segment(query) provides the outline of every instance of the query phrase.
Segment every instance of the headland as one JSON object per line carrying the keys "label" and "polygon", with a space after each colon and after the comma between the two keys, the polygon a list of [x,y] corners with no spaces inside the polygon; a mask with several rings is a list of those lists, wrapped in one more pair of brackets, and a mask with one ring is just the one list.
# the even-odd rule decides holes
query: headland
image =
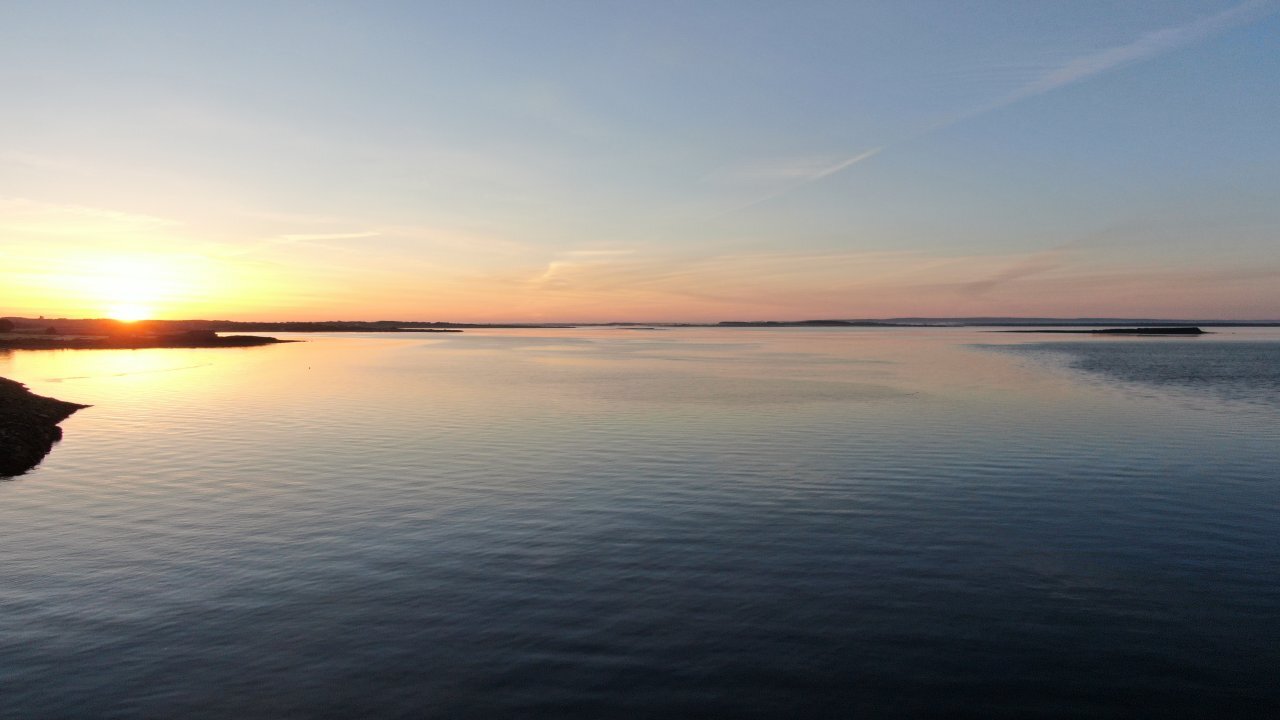
{"label": "headland", "polygon": [[36,466],[62,436],[62,431],[58,424],[75,412],[89,406],[36,395],[20,383],[0,377],[0,477],[19,475]]}
{"label": "headland", "polygon": [[155,334],[132,332],[101,335],[82,335],[5,333],[0,335],[0,350],[78,350],[113,349],[249,347],[298,341],[262,336],[240,335],[222,336],[213,331],[192,330],[183,332]]}

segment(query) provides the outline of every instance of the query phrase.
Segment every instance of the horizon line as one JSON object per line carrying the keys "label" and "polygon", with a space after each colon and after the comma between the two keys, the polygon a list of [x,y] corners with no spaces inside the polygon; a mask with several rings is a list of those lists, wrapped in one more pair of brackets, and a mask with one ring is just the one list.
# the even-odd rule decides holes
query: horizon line
{"label": "horizon line", "polygon": [[1009,315],[935,316],[913,315],[878,317],[812,317],[787,319],[657,320],[501,320],[479,321],[380,319],[266,320],[241,320],[226,318],[150,318],[128,321],[107,317],[30,317],[18,315],[0,315],[0,319],[40,323],[65,322],[113,322],[132,325],[151,323],[192,323],[281,324],[375,324],[487,326],[548,326],[673,325],[711,326],[728,323],[764,323],[787,324],[832,322],[837,323],[951,322],[997,321],[1010,322],[1052,322],[1056,321],[1080,323],[1103,322],[1195,323],[1280,324],[1280,317],[1260,319],[1221,317],[1162,317],[1114,315],[1110,316],[1028,316]]}

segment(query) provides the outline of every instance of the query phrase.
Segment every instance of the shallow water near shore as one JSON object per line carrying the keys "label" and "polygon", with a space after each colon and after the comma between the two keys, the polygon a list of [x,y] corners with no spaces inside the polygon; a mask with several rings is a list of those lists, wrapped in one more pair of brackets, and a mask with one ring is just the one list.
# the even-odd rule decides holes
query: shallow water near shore
{"label": "shallow water near shore", "polygon": [[304,343],[245,349],[19,352],[0,355],[0,374],[60,399],[94,405],[64,422],[65,438],[37,470],[0,485],[0,704],[13,717],[771,717],[928,716],[1017,717],[1262,714],[1280,704],[1280,541],[1280,329],[1229,329],[1199,338],[1051,338],[960,329],[683,329],[646,333],[583,329],[470,331],[445,336],[307,335]]}

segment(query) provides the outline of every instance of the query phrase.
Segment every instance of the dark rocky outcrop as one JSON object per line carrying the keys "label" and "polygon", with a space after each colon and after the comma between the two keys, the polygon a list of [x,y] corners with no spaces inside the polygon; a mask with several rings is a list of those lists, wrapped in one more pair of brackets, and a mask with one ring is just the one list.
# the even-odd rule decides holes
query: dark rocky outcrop
{"label": "dark rocky outcrop", "polygon": [[1162,326],[1158,327],[1118,328],[1086,329],[1046,329],[1024,330],[1002,330],[994,332],[1045,334],[1078,334],[1141,335],[1162,336],[1166,335],[1193,336],[1207,334],[1203,329],[1193,326]]}
{"label": "dark rocky outcrop", "polygon": [[1154,335],[1200,335],[1206,333],[1200,327],[1143,327],[1139,328],[1108,328],[1091,331],[1096,334]]}
{"label": "dark rocky outcrop", "polygon": [[26,472],[38,464],[62,436],[62,431],[58,424],[76,411],[89,406],[54,399],[33,394],[23,384],[0,377],[0,477],[18,475]]}
{"label": "dark rocky outcrop", "polygon": [[261,336],[237,335],[221,336],[212,331],[194,330],[179,333],[160,335],[124,334],[96,337],[30,335],[6,338],[0,337],[0,350],[112,349],[248,347],[297,341]]}

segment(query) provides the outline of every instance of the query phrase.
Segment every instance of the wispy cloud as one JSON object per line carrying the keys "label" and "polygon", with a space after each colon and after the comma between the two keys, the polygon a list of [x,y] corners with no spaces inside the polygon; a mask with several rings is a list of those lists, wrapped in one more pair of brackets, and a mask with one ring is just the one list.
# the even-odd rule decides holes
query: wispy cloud
{"label": "wispy cloud", "polygon": [[1176,50],[1190,46],[1233,28],[1256,22],[1280,9],[1280,4],[1272,0],[1251,0],[1221,12],[1180,26],[1169,27],[1146,33],[1131,42],[1082,55],[1051,69],[993,102],[965,111],[933,125],[929,130],[934,131],[1055,90],[1084,81],[1124,66],[1147,61]]}
{"label": "wispy cloud", "polygon": [[[885,148],[876,147],[854,155],[822,163],[813,163],[802,158],[783,159],[772,164],[756,166],[757,178],[766,179],[771,176],[774,180],[782,180],[786,183],[777,189],[734,207],[719,214],[721,216],[744,210],[757,205],[793,192],[807,185],[831,176],[879,154]],[[737,177],[749,177],[744,174]]]}
{"label": "wispy cloud", "polygon": [[787,182],[803,182],[816,180],[836,172],[863,158],[864,153],[852,158],[841,155],[797,156],[762,159],[735,166],[725,167],[708,174],[706,180],[713,182],[731,184],[749,184]]}
{"label": "wispy cloud", "polygon": [[295,213],[274,211],[246,210],[234,213],[238,216],[255,220],[293,225],[330,225],[342,223],[350,223],[349,219],[331,215],[322,215],[306,213]]}
{"label": "wispy cloud", "polygon": [[[1185,24],[1149,32],[1128,43],[1081,55],[1049,70],[994,101],[951,115],[896,144],[920,137],[1034,97],[1085,81],[1124,66],[1147,61],[1176,50],[1193,45],[1228,30],[1258,21],[1280,9],[1280,4],[1273,0],[1250,0],[1226,10]],[[875,156],[891,145],[885,144],[825,165],[806,164],[803,158],[784,159],[774,164],[756,168],[757,177],[764,178],[772,171],[774,179],[788,181],[783,187],[731,209],[723,214],[730,214],[791,193],[809,184],[835,175]],[[753,166],[745,166],[735,177],[749,178]]]}
{"label": "wispy cloud", "polygon": [[[1116,308],[1131,308],[1140,314],[1174,316],[1208,298],[1198,314],[1256,316],[1248,307],[1271,288],[1280,270],[1274,263],[1251,265],[1237,261],[1189,269],[1174,263],[1154,264],[1146,258],[1101,257],[1069,245],[1034,253],[980,254],[926,252],[918,250],[819,252],[717,252],[688,248],[683,251],[580,251],[517,267],[439,278],[433,285],[433,312],[494,319],[657,320],[794,319],[824,317],[885,317],[914,315],[1075,314],[1116,314]],[[411,299],[421,294],[421,280],[401,284],[403,297]]]}
{"label": "wispy cloud", "polygon": [[1018,260],[983,279],[962,285],[961,293],[971,296],[982,296],[1008,283],[1053,271],[1065,266],[1068,262],[1067,251],[1063,248],[1053,248]]}
{"label": "wispy cloud", "polygon": [[881,152],[885,148],[881,147],[876,147],[871,149],[844,159],[837,163],[816,173],[813,177],[809,178],[808,181],[815,181],[833,175],[865,160],[872,158]]}
{"label": "wispy cloud", "polygon": [[291,242],[317,242],[331,240],[339,240],[360,239],[380,236],[382,233],[375,231],[359,231],[358,232],[330,233],[290,234],[281,235],[280,239]]}
{"label": "wispy cloud", "polygon": [[14,151],[2,151],[0,155],[0,164],[11,164],[26,168],[61,173],[83,175],[87,173],[88,169],[84,162],[76,159],[49,154]]}
{"label": "wispy cloud", "polygon": [[522,257],[533,254],[529,246],[494,233],[444,226],[382,224],[366,219],[341,220],[318,217],[314,218],[299,217],[295,223],[289,215],[271,216],[270,225],[277,226],[256,234],[252,242],[242,243],[228,249],[229,254],[237,256],[266,255],[274,257],[277,250],[298,246],[323,250],[333,262],[346,263],[358,256],[363,260],[370,260],[374,257],[393,258],[400,267],[405,267],[406,263],[415,267],[436,266],[447,259],[453,265],[502,257]]}
{"label": "wispy cloud", "polygon": [[568,272],[587,267],[611,264],[634,253],[632,249],[580,249],[567,252],[548,262],[545,270],[531,280],[531,285],[537,288],[557,287],[564,284],[561,276]]}
{"label": "wispy cloud", "polygon": [[255,243],[234,249],[230,254],[243,256],[266,250],[283,247],[298,246],[327,250],[337,250],[350,253],[354,248],[330,244],[348,240],[357,240],[378,237],[383,233],[371,230],[365,231],[314,233],[288,233],[267,237]]}
{"label": "wispy cloud", "polygon": [[167,219],[149,215],[76,205],[48,203],[19,198],[0,198],[0,231],[8,241],[15,242],[20,240],[89,241],[127,245],[148,242],[172,232],[179,223]]}

